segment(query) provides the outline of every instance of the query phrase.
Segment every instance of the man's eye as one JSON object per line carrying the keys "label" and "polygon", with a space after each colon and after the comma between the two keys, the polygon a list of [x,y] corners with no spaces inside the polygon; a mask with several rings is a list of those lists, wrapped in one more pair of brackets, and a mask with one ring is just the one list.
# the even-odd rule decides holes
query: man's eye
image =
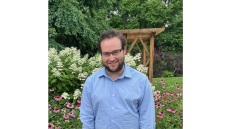
{"label": "man's eye", "polygon": [[110,53],[104,53],[104,55],[110,55]]}
{"label": "man's eye", "polygon": [[115,54],[116,54],[119,52],[117,51],[112,52]]}

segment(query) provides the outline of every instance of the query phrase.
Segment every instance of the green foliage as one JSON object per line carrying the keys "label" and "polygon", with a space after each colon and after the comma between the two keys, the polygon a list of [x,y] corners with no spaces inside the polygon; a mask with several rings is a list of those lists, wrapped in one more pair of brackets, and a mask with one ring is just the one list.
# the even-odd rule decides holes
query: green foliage
{"label": "green foliage", "polygon": [[106,5],[116,2],[112,0],[107,1],[103,0],[78,0],[80,1],[72,0],[65,1],[61,0],[49,0],[49,48],[56,48],[58,52],[66,47],[74,46],[82,50],[83,55],[88,53],[91,57],[97,50],[97,42],[100,35],[103,31],[110,28],[108,21],[104,15],[106,11],[105,9]]}
{"label": "green foliage", "polygon": [[[165,30],[155,38],[155,45],[157,48],[161,48],[161,50],[165,51],[169,50],[173,52],[183,51],[183,12],[182,14],[183,1],[181,0],[175,0],[169,1],[165,0],[149,0],[151,1],[145,0],[124,0],[118,4],[121,6],[117,7],[117,9],[118,13],[110,18],[110,26],[111,26],[116,29],[133,29],[156,28],[165,28]],[[133,49],[137,49],[135,47],[135,45]],[[136,50],[132,50],[133,53]]]}
{"label": "green foliage", "polygon": [[174,77],[174,72],[171,72],[167,70],[165,71],[163,71],[162,74],[163,77]]}

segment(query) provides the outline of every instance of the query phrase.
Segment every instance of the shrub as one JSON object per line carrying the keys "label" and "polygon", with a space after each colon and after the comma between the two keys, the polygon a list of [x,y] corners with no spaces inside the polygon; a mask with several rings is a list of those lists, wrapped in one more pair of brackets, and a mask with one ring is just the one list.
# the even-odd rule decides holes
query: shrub
{"label": "shrub", "polygon": [[175,74],[172,75],[178,77],[181,76],[182,76],[183,72],[183,53],[172,54],[170,51],[164,52],[160,50],[154,49],[154,60],[153,73],[153,77],[155,78],[163,76],[165,76],[161,74],[164,74],[164,71],[167,71]]}
{"label": "shrub", "polygon": [[158,52],[155,48],[154,52],[154,56],[153,71],[153,76],[154,78],[163,76],[161,74],[164,68],[165,64],[165,60],[162,59],[161,54],[163,52],[159,51]]}
{"label": "shrub", "polygon": [[183,53],[178,53],[175,57],[175,61],[176,59],[175,64],[175,75],[176,77],[183,76]]}
{"label": "shrub", "polygon": [[174,76],[174,72],[171,72],[167,70],[165,71],[163,71],[162,74],[163,77],[173,77]]}
{"label": "shrub", "polygon": [[[65,92],[68,92],[70,96],[70,100],[74,99],[73,95],[75,90],[78,89],[82,90],[86,78],[95,72],[103,67],[100,53],[94,54],[96,55],[88,59],[88,54],[87,54],[82,57],[81,58],[80,51],[73,47],[69,48],[68,47],[63,50],[58,53],[57,53],[56,49],[52,48],[49,49],[49,53],[48,68],[49,80],[48,78],[49,89],[51,89],[55,90],[54,95],[57,96]],[[148,68],[149,67],[145,67],[142,65],[138,65],[137,67],[137,63],[141,61],[140,60],[141,56],[139,52],[136,56],[132,56],[128,53],[125,57],[125,61],[127,65],[145,74],[146,75]],[[61,101],[62,105],[65,101]]]}

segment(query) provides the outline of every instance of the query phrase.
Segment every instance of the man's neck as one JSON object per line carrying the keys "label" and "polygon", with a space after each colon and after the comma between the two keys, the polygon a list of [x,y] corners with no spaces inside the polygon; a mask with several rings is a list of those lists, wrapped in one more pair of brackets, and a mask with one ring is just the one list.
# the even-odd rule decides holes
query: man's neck
{"label": "man's neck", "polygon": [[106,72],[108,75],[109,76],[114,80],[118,79],[117,78],[121,76],[124,71],[125,66],[123,65],[122,69],[120,71],[113,73],[115,72],[110,72],[106,70]]}

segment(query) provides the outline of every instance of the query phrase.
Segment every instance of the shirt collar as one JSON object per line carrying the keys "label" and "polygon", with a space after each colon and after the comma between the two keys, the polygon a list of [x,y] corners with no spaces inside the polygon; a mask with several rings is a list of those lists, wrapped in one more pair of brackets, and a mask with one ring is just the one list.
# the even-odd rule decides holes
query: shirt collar
{"label": "shirt collar", "polygon": [[[123,77],[132,78],[129,68],[129,67],[126,63],[125,61],[124,63],[125,67],[123,72],[122,75],[118,78],[125,78]],[[109,77],[107,73],[106,72],[105,67],[103,67],[100,72],[99,74],[99,78],[100,77],[104,76]]]}

